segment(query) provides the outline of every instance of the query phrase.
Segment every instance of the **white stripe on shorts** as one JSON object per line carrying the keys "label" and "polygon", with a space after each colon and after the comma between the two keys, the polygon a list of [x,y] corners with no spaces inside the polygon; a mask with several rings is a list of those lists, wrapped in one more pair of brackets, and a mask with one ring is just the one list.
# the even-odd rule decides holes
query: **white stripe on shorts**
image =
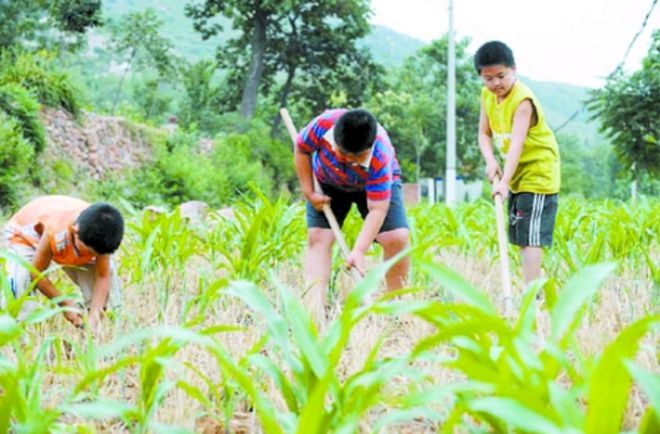
{"label": "white stripe on shorts", "polygon": [[530,223],[529,230],[529,237],[528,241],[530,246],[540,246],[541,242],[540,238],[541,232],[541,221],[542,213],[544,206],[544,202],[545,196],[541,194],[534,194],[533,199],[533,203]]}

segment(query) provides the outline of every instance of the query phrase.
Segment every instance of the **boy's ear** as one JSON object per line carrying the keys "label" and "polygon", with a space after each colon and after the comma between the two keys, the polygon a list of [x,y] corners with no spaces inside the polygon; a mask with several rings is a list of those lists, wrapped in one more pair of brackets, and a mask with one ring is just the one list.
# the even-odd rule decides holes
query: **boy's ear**
{"label": "boy's ear", "polygon": [[75,234],[78,234],[79,230],[79,228],[78,223],[74,223],[72,226],[72,229]]}

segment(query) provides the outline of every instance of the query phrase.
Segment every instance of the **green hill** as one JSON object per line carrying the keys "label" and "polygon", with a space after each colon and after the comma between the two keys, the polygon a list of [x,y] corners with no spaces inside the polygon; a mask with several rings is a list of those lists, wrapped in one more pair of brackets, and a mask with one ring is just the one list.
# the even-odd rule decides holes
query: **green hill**
{"label": "green hill", "polygon": [[597,124],[589,119],[589,115],[583,103],[588,97],[589,88],[562,83],[537,81],[526,77],[520,77],[524,82],[530,86],[541,102],[548,122],[552,129],[556,130],[560,127],[559,133],[576,135],[584,138],[589,143],[593,144],[600,138],[597,129]]}
{"label": "green hill", "polygon": [[414,53],[426,44],[422,41],[414,38],[397,32],[386,27],[380,26],[373,26],[372,32],[362,41],[361,46],[368,48],[376,61],[386,66],[397,66],[402,64],[406,57]]}
{"label": "green hill", "polygon": [[171,41],[179,55],[191,61],[195,61],[204,58],[214,57],[216,48],[219,44],[231,36],[231,29],[226,28],[223,34],[204,41],[199,33],[194,30],[192,20],[185,16],[185,5],[191,1],[187,0],[105,0],[103,4],[103,12],[106,19],[115,20],[129,13],[141,11],[150,8],[154,9],[163,23],[163,35]]}

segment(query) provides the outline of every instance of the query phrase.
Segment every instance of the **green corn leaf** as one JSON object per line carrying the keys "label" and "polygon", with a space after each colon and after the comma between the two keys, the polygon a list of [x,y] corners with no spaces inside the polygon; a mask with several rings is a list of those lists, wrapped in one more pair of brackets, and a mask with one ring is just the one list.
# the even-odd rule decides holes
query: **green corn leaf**
{"label": "green corn leaf", "polygon": [[535,326],[536,312],[536,297],[539,292],[548,281],[538,280],[528,286],[524,295],[522,304],[519,310],[519,317],[514,329],[514,333],[530,332],[534,330]]}
{"label": "green corn leaf", "polygon": [[488,297],[482,292],[475,288],[456,272],[444,266],[427,262],[424,262],[418,265],[439,283],[460,300],[465,303],[476,308],[489,315],[497,315],[497,311]]}
{"label": "green corn leaf", "polygon": [[62,405],[59,409],[66,414],[72,414],[87,419],[95,419],[93,420],[119,418],[124,419],[136,412],[135,407],[120,401],[110,400],[97,400],[92,402],[78,403]]}
{"label": "green corn leaf", "polygon": [[326,422],[325,400],[330,384],[334,379],[334,373],[330,370],[314,387],[306,404],[302,409],[296,432],[298,434],[322,434],[326,432],[324,428]]}
{"label": "green corn leaf", "polygon": [[[209,351],[216,359],[221,366],[251,399],[254,406],[259,416],[264,432],[275,434],[285,434],[277,420],[277,413],[273,405],[262,392],[257,388],[250,371],[239,366],[235,362],[218,344],[206,347]],[[283,418],[288,415],[282,415]]]}
{"label": "green corn leaf", "polygon": [[18,324],[16,320],[12,317],[8,315],[0,315],[0,347],[11,341],[17,337],[21,334],[21,329]]}
{"label": "green corn leaf", "polygon": [[650,328],[660,322],[660,315],[641,319],[625,328],[611,344],[606,347],[589,379],[589,385],[587,397],[588,407],[584,431],[588,434],[599,434],[618,433],[622,420],[628,398],[631,382],[630,375],[624,365],[624,361],[634,356],[637,350],[639,341]]}
{"label": "green corn leaf", "polygon": [[660,414],[660,375],[656,373],[647,371],[636,364],[629,360],[624,360],[624,364],[638,385],[645,393],[649,400],[650,407],[654,410],[655,414]]}
{"label": "green corn leaf", "polygon": [[294,372],[301,372],[303,368],[302,364],[298,358],[294,347],[289,338],[288,329],[285,319],[274,308],[271,303],[260,289],[252,283],[244,281],[237,281],[231,283],[227,290],[227,294],[232,295],[243,301],[250,308],[261,315],[266,322],[268,328],[270,340],[282,351],[286,362]]}
{"label": "green corn leaf", "polygon": [[13,415],[13,408],[18,399],[16,396],[17,386],[14,372],[2,372],[0,375],[0,388],[2,388],[4,392],[0,397],[0,432],[5,433],[10,433],[10,426],[11,418]]}
{"label": "green corn leaf", "polygon": [[206,395],[202,390],[195,386],[190,384],[186,381],[176,381],[176,387],[182,390],[189,396],[196,400],[203,406],[208,409],[213,408],[213,403],[208,399]]}
{"label": "green corn leaf", "polygon": [[577,313],[583,308],[586,303],[595,293],[602,282],[617,266],[613,263],[605,263],[586,267],[571,277],[564,287],[556,303],[551,312],[552,326],[551,337],[554,341],[558,342],[563,339],[568,331],[573,329],[574,325],[579,323],[580,318],[576,318]]}
{"label": "green corn leaf", "polygon": [[288,322],[300,352],[312,369],[317,378],[321,378],[329,367],[329,362],[316,334],[316,329],[308,314],[302,307],[299,300],[295,299],[287,288],[277,280],[276,287],[282,300],[286,319]]}
{"label": "green corn leaf", "polygon": [[579,427],[582,427],[584,423],[584,415],[578,405],[578,394],[576,390],[566,390],[555,382],[551,382],[548,389],[550,394],[550,402],[552,407],[563,422],[564,426],[573,427],[579,431]]}
{"label": "green corn leaf", "polygon": [[268,375],[278,388],[278,390],[282,396],[290,411],[298,413],[299,407],[304,400],[303,392],[298,390],[302,385],[297,385],[289,381],[286,375],[274,361],[260,354],[254,354],[249,357],[250,365],[256,368],[260,368]]}
{"label": "green corn leaf", "polygon": [[467,404],[470,409],[474,411],[488,414],[509,426],[514,427],[529,433],[550,434],[563,434],[567,432],[545,416],[531,409],[519,401],[510,398],[496,397],[486,397],[472,400]]}
{"label": "green corn leaf", "polygon": [[642,418],[639,428],[638,433],[641,434],[656,434],[660,432],[660,415],[651,408],[649,408],[645,413]]}

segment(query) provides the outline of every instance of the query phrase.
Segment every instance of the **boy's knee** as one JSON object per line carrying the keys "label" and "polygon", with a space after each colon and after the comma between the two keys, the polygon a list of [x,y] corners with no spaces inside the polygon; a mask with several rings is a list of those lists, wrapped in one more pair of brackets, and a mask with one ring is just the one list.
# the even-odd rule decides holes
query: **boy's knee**
{"label": "boy's knee", "polygon": [[390,231],[381,233],[377,238],[378,242],[383,246],[383,248],[389,252],[396,253],[408,247],[409,243],[409,230],[405,228],[401,228]]}
{"label": "boy's knee", "polygon": [[308,244],[310,247],[329,246],[334,242],[334,236],[331,230],[323,228],[308,228]]}

